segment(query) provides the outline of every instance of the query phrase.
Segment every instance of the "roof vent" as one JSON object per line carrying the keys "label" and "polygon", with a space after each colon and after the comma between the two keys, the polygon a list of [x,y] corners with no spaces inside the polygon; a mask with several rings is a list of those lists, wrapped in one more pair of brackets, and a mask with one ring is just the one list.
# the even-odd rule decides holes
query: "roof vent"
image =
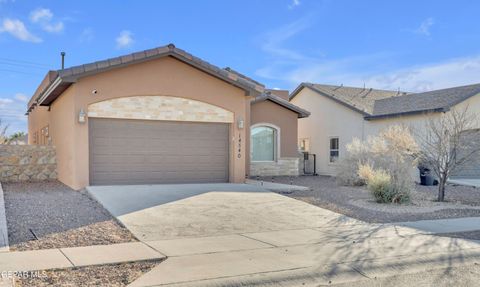
{"label": "roof vent", "polygon": [[61,68],[63,71],[65,64],[65,57],[66,53],[65,52],[61,52]]}

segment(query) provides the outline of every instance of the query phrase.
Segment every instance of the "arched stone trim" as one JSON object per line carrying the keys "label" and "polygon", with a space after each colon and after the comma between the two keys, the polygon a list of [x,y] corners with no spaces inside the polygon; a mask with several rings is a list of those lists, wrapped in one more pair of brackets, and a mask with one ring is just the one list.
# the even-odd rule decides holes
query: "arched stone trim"
{"label": "arched stone trim", "polygon": [[281,150],[281,131],[280,127],[270,123],[260,122],[262,123],[257,123],[253,125],[251,125],[250,130],[251,130],[257,127],[268,127],[276,130],[276,137],[275,156],[275,161],[277,161],[281,156],[280,152]]}
{"label": "arched stone trim", "polygon": [[129,97],[116,98],[91,104],[88,107],[88,117],[150,120],[184,121],[199,122],[213,122],[234,123],[234,116],[232,112],[216,106],[203,102],[190,99],[170,96],[133,96]]}

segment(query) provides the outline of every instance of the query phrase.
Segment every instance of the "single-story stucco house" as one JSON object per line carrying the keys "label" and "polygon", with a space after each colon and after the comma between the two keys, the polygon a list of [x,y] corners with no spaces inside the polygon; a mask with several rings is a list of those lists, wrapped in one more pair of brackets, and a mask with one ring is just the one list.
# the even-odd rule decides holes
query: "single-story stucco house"
{"label": "single-story stucco house", "polygon": [[[457,87],[420,93],[411,93],[363,88],[306,83],[302,83],[290,94],[290,101],[297,106],[308,109],[311,113],[310,117],[299,120],[298,134],[300,148],[313,154],[317,154],[317,173],[327,175],[334,175],[336,171],[336,161],[346,153],[346,145],[356,138],[364,140],[391,125],[402,124],[411,127],[416,135],[425,130],[428,120],[437,117],[443,113],[448,113],[455,108],[464,110],[467,106],[469,113],[475,113],[480,117],[480,84]],[[474,178],[480,178],[480,158],[473,161],[453,175],[457,177]],[[475,128],[472,134],[480,138],[480,132]]]}
{"label": "single-story stucco house", "polygon": [[56,147],[59,180],[75,189],[98,184],[135,184],[205,182],[244,182],[246,176],[265,175],[298,175],[299,155],[297,144],[297,119],[309,117],[309,112],[288,102],[288,92],[269,90],[263,85],[229,68],[219,68],[171,45],[56,71],[49,71],[28,103],[28,143],[36,145],[52,145]]}

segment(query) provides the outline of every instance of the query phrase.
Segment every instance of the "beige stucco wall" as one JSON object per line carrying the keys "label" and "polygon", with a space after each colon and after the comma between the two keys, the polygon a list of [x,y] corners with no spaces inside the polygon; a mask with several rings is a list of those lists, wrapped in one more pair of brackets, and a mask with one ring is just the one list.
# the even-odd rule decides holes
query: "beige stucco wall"
{"label": "beige stucco wall", "polygon": [[[246,148],[245,141],[247,128],[238,129],[236,122],[240,119],[247,119],[250,97],[245,97],[245,91],[207,74],[173,58],[167,57],[122,68],[83,78],[69,88],[52,104],[49,118],[52,141],[57,148],[58,172],[58,179],[77,190],[89,184],[89,164],[88,123],[78,123],[78,115],[81,110],[88,111],[89,105],[111,99],[136,96],[171,96],[203,102],[231,112],[233,116],[234,123],[230,127],[231,141],[231,150],[229,172],[231,182],[243,182],[245,177]],[[31,114],[29,120],[34,121],[35,117]],[[241,143],[239,137],[243,138]],[[93,94],[94,89],[97,93]]]}
{"label": "beige stucco wall", "polygon": [[[296,97],[292,99],[292,103],[310,111],[311,113],[310,117],[298,120],[298,139],[306,138],[310,140],[310,152],[317,154],[317,170],[318,174],[335,175],[336,164],[329,163],[329,137],[339,137],[340,148],[339,153],[341,158],[346,152],[346,145],[352,141],[354,137],[364,140],[391,125],[402,124],[410,127],[416,137],[425,130],[428,120],[440,116],[440,113],[420,114],[365,121],[363,115],[332,100],[318,94],[307,88],[303,88]],[[474,112],[480,115],[480,95],[477,95],[457,105],[455,108],[462,109],[468,106],[469,112]],[[412,174],[418,174],[415,169]]]}
{"label": "beige stucco wall", "polygon": [[40,133],[42,128],[43,128],[49,125],[49,116],[48,107],[45,107],[37,106],[29,113],[28,120],[28,144],[34,144],[34,139],[35,133]]}
{"label": "beige stucco wall", "polygon": [[[440,113],[429,113],[425,114],[419,114],[407,116],[395,117],[367,121],[366,126],[366,135],[375,135],[380,131],[392,125],[401,124],[410,127],[412,131],[415,136],[420,136],[427,126],[428,121],[439,117],[443,114]],[[463,101],[456,106],[452,109],[456,109],[460,111],[467,109],[469,113],[476,113],[480,119],[480,94]],[[446,114],[451,112],[449,110]]]}
{"label": "beige stucco wall", "polygon": [[76,131],[74,130],[76,122],[76,115],[74,109],[74,98],[76,90],[76,86],[70,86],[52,105],[49,113],[50,117],[50,135],[52,144],[56,146],[57,156],[57,165],[58,179],[69,186],[76,188],[81,188],[84,186],[77,186],[77,173],[75,163],[75,155],[77,142],[75,140]]}
{"label": "beige stucco wall", "polygon": [[340,156],[345,153],[345,144],[352,141],[353,137],[363,138],[364,123],[362,115],[332,100],[318,94],[307,88],[303,88],[300,93],[290,101],[296,105],[309,111],[312,114],[307,118],[298,119],[298,139],[308,139],[310,143],[310,153],[317,154],[317,173],[327,175],[335,175],[336,163],[329,163],[329,141],[331,137],[339,137],[339,141],[340,145],[339,150]]}

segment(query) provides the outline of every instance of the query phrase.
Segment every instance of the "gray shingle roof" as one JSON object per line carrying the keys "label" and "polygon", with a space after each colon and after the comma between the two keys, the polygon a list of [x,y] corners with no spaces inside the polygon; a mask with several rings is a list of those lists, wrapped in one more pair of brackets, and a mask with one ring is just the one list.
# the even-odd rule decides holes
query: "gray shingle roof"
{"label": "gray shingle roof", "polygon": [[258,96],[250,103],[253,104],[269,100],[290,110],[297,113],[298,114],[298,118],[304,118],[309,116],[310,114],[311,113],[297,106],[282,98],[278,96],[274,95],[267,91],[267,92],[263,93],[259,96]]}
{"label": "gray shingle roof", "polygon": [[[256,93],[260,93],[264,91],[265,87],[264,85],[249,78],[235,71],[228,69],[223,69],[213,65],[178,48],[171,44],[165,46],[108,59],[82,65],[72,67],[57,71],[58,77],[49,84],[41,94],[32,101],[32,105],[38,103],[41,105],[48,105],[52,102],[70,85],[76,82],[79,78],[110,70],[116,68],[147,61],[167,56],[173,57],[223,80],[231,84],[248,91],[252,91]],[[49,89],[55,83],[54,89]]]}
{"label": "gray shingle roof", "polygon": [[361,113],[365,115],[372,115],[375,101],[382,99],[403,96],[407,94],[404,92],[382,90],[367,88],[361,88],[341,86],[306,83],[303,83],[291,94],[290,99],[296,96],[303,87],[307,87],[317,92]]}
{"label": "gray shingle roof", "polygon": [[307,83],[302,83],[290,94],[290,99],[294,98],[303,88],[307,87],[314,91],[354,110],[363,114],[367,120],[410,114],[445,111],[465,100],[480,93],[480,84],[476,84],[418,93],[409,93],[394,91],[370,89],[348,87]]}
{"label": "gray shingle roof", "polygon": [[450,88],[419,93],[412,94],[404,96],[379,100],[375,102],[373,112],[371,119],[389,116],[412,113],[439,111],[444,111],[469,98],[480,93],[480,84],[470,85]]}

